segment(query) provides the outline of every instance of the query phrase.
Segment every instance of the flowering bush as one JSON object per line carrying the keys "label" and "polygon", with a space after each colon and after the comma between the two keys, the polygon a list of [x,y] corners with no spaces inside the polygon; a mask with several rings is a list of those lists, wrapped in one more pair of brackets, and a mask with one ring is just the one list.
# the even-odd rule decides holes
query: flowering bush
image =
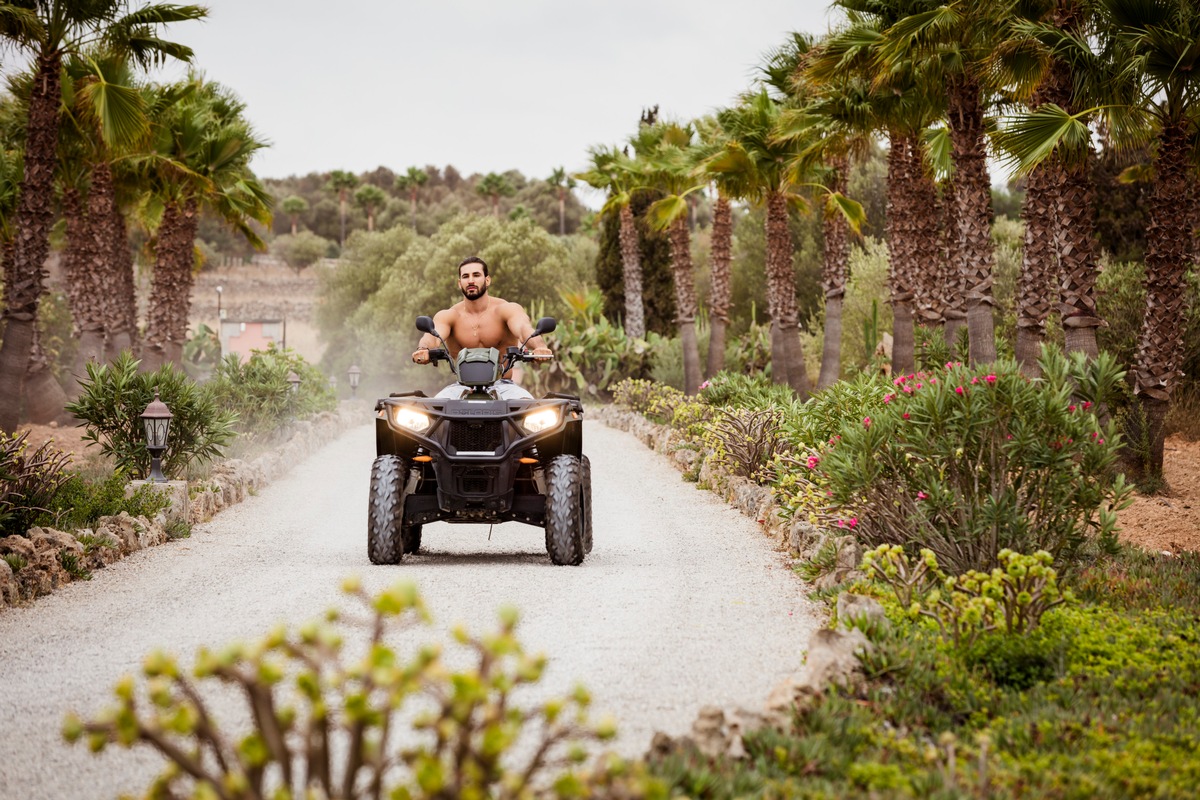
{"label": "flowering bush", "polygon": [[842,427],[841,438],[821,456],[818,467],[835,503],[857,520],[855,533],[865,545],[911,544],[931,549],[943,565],[957,573],[994,567],[1003,548],[1024,552],[1046,550],[1058,563],[1069,564],[1090,535],[1110,542],[1115,539],[1116,511],[1127,505],[1130,491],[1114,468],[1119,444],[1114,424],[1099,426],[1094,411],[1123,377],[1108,356],[1088,363],[1080,353],[1070,359],[1047,351],[1041,360],[1043,377],[1033,380],[1023,377],[1014,361],[1002,361],[982,373],[952,362],[943,370],[898,377],[880,399],[880,409]]}

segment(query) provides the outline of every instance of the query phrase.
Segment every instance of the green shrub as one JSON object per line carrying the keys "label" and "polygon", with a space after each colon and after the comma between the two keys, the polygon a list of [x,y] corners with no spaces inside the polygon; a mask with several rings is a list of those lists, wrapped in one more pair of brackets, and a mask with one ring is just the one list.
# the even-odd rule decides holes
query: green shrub
{"label": "green shrub", "polygon": [[[236,427],[243,433],[270,434],[284,426],[294,417],[304,417],[336,407],[336,397],[323,374],[293,350],[278,348],[273,343],[264,350],[254,350],[244,364],[237,354],[229,354],[222,359],[207,386],[217,404],[237,415]],[[291,371],[302,379],[294,392],[288,380]]]}
{"label": "green shrub", "polygon": [[1037,628],[1047,611],[1074,599],[1071,592],[1059,592],[1056,572],[1051,566],[1051,555],[1043,550],[1027,556],[1003,549],[998,556],[1000,566],[988,572],[969,571],[951,578],[940,569],[936,555],[930,549],[922,549],[918,562],[912,563],[899,545],[882,545],[864,555],[861,567],[869,578],[887,587],[896,599],[898,605],[910,618],[925,617],[934,621],[943,637],[957,646],[970,645],[982,634],[997,630],[1009,634],[1025,634]]}
{"label": "green shrub", "polygon": [[[613,723],[588,720],[589,694],[580,686],[571,695],[528,705],[517,700],[523,690],[540,682],[547,658],[526,654],[515,636],[516,612],[503,612],[497,633],[475,637],[459,627],[453,635],[475,666],[459,669],[442,660],[441,647],[426,645],[406,659],[384,637],[391,629],[431,620],[415,586],[403,583],[370,598],[353,579],[346,588],[369,612],[367,648],[348,652],[338,612],[330,612],[328,623],[310,623],[293,632],[281,626],[255,644],[199,651],[193,671],[182,669],[172,656],[156,652],[144,660],[146,704],[131,676],[116,685],[116,707],[88,723],[72,715],[64,722],[64,737],[73,742],[85,737],[95,752],[111,744],[153,746],[169,763],[149,794],[154,796],[235,797],[276,797],[530,797],[549,788],[558,797],[665,797],[662,787],[615,759],[599,760],[589,769],[583,743],[610,740],[615,734]],[[251,727],[245,735],[226,729],[197,688],[197,681],[220,682],[242,690]]]}
{"label": "green shrub", "polygon": [[759,373],[744,373],[723,371],[701,384],[699,398],[709,405],[751,408],[790,408],[798,399],[789,386],[772,382],[767,374]]}
{"label": "green shrub", "polygon": [[52,506],[56,497],[69,477],[65,470],[71,457],[56,450],[47,442],[29,454],[26,441],[29,433],[11,437],[0,431],[0,536],[23,535],[36,524],[35,520]]}
{"label": "green shrub", "polygon": [[728,373],[770,377],[771,373],[771,354],[770,325],[751,322],[747,331],[730,339],[726,346],[725,369]]}
{"label": "green shrub", "polygon": [[550,391],[575,393],[584,398],[611,399],[614,386],[625,378],[644,378],[650,373],[653,351],[647,340],[628,337],[622,328],[602,315],[602,295],[595,289],[582,293],[563,293],[562,299],[571,309],[573,317],[560,322],[549,343],[555,354],[555,359],[548,364],[526,370],[527,383],[535,394]]}
{"label": "green shrub", "polygon": [[215,402],[214,397],[169,363],[152,372],[138,372],[139,363],[127,350],[109,364],[87,363],[88,378],[81,383],[81,392],[77,400],[67,405],[67,409],[81,419],[87,430],[83,440],[100,444],[102,454],[113,459],[117,469],[131,475],[147,475],[150,465],[150,456],[146,446],[144,426],[140,416],[157,394],[173,414],[162,466],[167,476],[183,474],[189,465],[215,460],[234,435],[235,414]]}
{"label": "green shrub", "polygon": [[766,484],[775,478],[772,469],[776,458],[787,446],[779,425],[783,413],[773,408],[736,408],[721,408],[715,418],[704,425],[717,444],[712,456],[736,475],[748,478],[760,484]]}
{"label": "green shrub", "polygon": [[988,634],[981,637],[964,651],[963,658],[968,667],[982,669],[997,686],[1019,690],[1023,690],[1052,679],[1057,676],[1057,663],[1052,646],[1041,636],[1009,636],[1001,634]]}
{"label": "green shrub", "polygon": [[1030,381],[1011,360],[998,361],[991,371],[976,372],[955,364],[939,372],[897,377],[880,410],[843,427],[837,445],[828,449],[818,464],[835,501],[856,519],[855,535],[868,546],[896,543],[931,549],[946,568],[956,573],[995,566],[1000,550],[1048,551],[1062,568],[1068,569],[1091,537],[1109,545],[1115,540],[1116,511],[1128,504],[1129,490],[1115,467],[1119,444],[1114,423],[1101,428],[1091,408],[1106,401],[1122,375],[1106,355],[1088,363],[1080,353],[1069,359],[1048,350],[1040,362],[1044,377]]}
{"label": "green shrub", "polygon": [[38,517],[36,524],[67,530],[91,527],[100,517],[118,515],[122,512],[151,519],[168,506],[169,501],[164,494],[147,485],[140,486],[126,498],[125,492],[129,479],[124,473],[117,471],[105,478],[93,480],[71,473],[43,514]]}
{"label": "green shrub", "polygon": [[660,424],[669,424],[674,417],[675,409],[686,400],[686,396],[678,389],[647,379],[627,378],[613,385],[613,403],[626,407]]}

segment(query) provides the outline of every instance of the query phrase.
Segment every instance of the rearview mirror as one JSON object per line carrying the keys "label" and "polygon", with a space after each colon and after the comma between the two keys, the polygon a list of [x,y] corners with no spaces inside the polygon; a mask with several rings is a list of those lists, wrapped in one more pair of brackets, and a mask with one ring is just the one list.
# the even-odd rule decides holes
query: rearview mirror
{"label": "rearview mirror", "polygon": [[428,316],[422,315],[416,318],[416,327],[420,332],[436,335],[436,330],[432,318]]}
{"label": "rearview mirror", "polygon": [[556,329],[556,320],[551,317],[543,317],[538,320],[534,330],[534,335],[539,335],[552,332]]}

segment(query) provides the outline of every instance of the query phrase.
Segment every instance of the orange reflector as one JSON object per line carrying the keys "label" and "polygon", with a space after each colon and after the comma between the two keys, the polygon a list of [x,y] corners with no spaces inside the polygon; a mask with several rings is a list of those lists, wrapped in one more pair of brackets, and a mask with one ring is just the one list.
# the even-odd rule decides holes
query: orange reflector
{"label": "orange reflector", "polygon": [[538,459],[526,457],[519,458],[519,463],[524,464],[534,464],[538,463]]}
{"label": "orange reflector", "polygon": [[415,456],[413,460],[417,462],[427,463],[432,461],[432,457],[428,455],[419,455]]}

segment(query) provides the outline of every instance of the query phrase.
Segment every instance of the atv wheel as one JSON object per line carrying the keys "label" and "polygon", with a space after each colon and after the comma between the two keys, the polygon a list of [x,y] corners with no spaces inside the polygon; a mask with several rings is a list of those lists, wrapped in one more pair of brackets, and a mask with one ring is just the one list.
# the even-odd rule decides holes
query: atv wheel
{"label": "atv wheel", "polygon": [[545,526],[547,550],[553,563],[557,565],[577,565],[582,563],[585,553],[584,539],[585,509],[583,478],[583,466],[579,457],[568,455],[560,455],[552,458],[545,470],[546,487]]}
{"label": "atv wheel", "polygon": [[593,548],[593,521],[590,459],[585,455],[581,456],[582,472],[584,516],[583,544],[585,553],[590,553]]}
{"label": "atv wheel", "polygon": [[[368,556],[372,564],[395,564],[400,562],[408,546],[403,516],[408,475],[408,463],[403,459],[392,454],[375,458],[372,467],[368,515]],[[419,547],[419,529],[417,535]]]}

